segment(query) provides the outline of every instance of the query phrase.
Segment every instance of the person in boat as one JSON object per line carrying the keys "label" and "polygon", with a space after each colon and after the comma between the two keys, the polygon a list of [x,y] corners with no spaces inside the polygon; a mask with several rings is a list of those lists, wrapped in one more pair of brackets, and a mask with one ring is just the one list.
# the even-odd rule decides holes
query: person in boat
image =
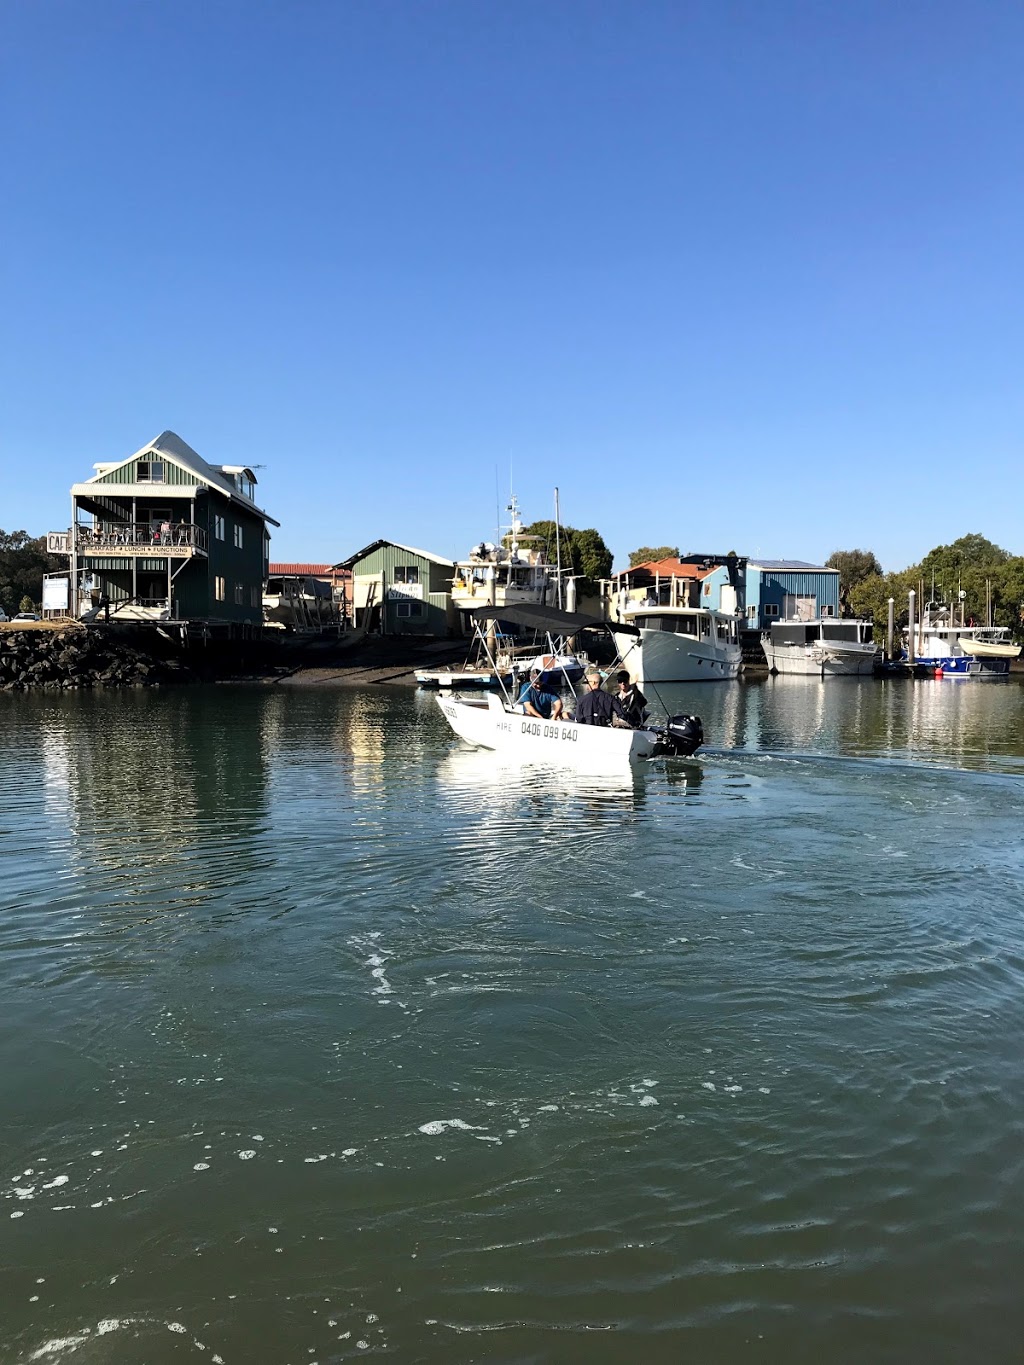
{"label": "person in boat", "polygon": [[523,706],[525,714],[544,720],[558,720],[562,718],[563,705],[561,699],[554,694],[544,690],[542,684],[542,671],[537,668],[532,668],[528,682],[524,683],[517,702]]}
{"label": "person in boat", "polygon": [[627,723],[633,728],[639,728],[643,723],[647,707],[647,701],[645,697],[636,685],[631,683],[628,671],[622,670],[617,674],[618,690],[616,695]]}
{"label": "person in boat", "polygon": [[619,699],[601,689],[601,672],[595,667],[590,667],[585,674],[585,690],[577,702],[575,717],[576,723],[606,727],[614,724],[617,719],[622,725],[628,725]]}

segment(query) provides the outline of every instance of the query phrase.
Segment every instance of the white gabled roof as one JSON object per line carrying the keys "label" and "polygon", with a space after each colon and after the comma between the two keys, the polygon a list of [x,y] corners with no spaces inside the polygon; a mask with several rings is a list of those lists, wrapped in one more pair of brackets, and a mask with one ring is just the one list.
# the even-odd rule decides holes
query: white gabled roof
{"label": "white gabled roof", "polygon": [[[232,472],[251,471],[248,466],[211,466],[173,431],[165,430],[153,440],[123,460],[103,463],[96,466],[98,472],[84,485],[75,485],[72,491],[94,484],[114,469],[149,455],[166,457],[196,476],[197,482],[206,484],[227,497],[254,512],[274,526],[281,525],[238,489],[224,474],[225,467]],[[147,491],[152,491],[153,485],[146,485]]]}

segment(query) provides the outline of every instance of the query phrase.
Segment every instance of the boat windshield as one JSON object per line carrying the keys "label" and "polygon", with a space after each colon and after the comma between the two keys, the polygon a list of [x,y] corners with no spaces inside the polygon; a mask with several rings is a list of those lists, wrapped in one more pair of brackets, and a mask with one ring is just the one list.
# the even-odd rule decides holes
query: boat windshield
{"label": "boat windshield", "polygon": [[654,614],[634,617],[634,624],[641,629],[655,630],[678,633],[696,637],[698,633],[698,619],[691,615],[674,616]]}

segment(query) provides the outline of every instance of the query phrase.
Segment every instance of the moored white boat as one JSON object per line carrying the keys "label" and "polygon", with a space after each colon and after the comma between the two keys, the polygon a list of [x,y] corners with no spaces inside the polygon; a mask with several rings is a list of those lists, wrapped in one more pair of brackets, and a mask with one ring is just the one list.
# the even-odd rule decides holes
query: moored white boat
{"label": "moored white boat", "polygon": [[962,637],[961,642],[963,648],[968,649],[976,659],[1004,659],[1011,660],[1020,656],[1022,646],[1012,644],[1008,637],[1008,633],[1004,631],[1001,637],[997,637],[996,632],[1002,628],[985,628],[984,635],[979,628],[969,637]]}
{"label": "moored white boat", "polygon": [[928,602],[925,607],[920,621],[915,623],[912,631],[904,627],[901,653],[897,666],[942,677],[954,678],[998,679],[1009,677],[1010,662],[1020,654],[1020,647],[1012,643],[1007,627],[956,625],[946,604]]}
{"label": "moored white boat", "polygon": [[742,661],[742,650],[739,640],[739,619],[737,615],[700,607],[645,604],[627,608],[621,613],[624,624],[611,630],[624,666],[639,685],[677,682],[730,680],[739,677]]}
{"label": "moored white boat", "polygon": [[546,562],[543,547],[538,538],[524,532],[517,499],[513,493],[508,508],[511,524],[502,536],[500,544],[479,542],[466,558],[456,562],[451,594],[454,605],[462,611],[471,611],[482,606],[542,605],[556,600],[556,568]]}
{"label": "moored white boat", "polygon": [[784,675],[827,676],[867,675],[873,672],[877,651],[872,639],[872,623],[864,620],[824,617],[805,621],[791,620],[775,623],[761,636],[761,645],[770,671]]}

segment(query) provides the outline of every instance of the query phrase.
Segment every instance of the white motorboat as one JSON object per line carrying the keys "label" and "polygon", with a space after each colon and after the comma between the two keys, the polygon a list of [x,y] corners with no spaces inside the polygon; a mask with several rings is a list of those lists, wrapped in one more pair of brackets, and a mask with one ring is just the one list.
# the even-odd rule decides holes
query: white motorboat
{"label": "white motorboat", "polygon": [[928,602],[919,621],[915,623],[912,632],[904,627],[901,654],[896,666],[943,677],[993,679],[1009,677],[1010,662],[1020,654],[1020,648],[1011,642],[1009,628],[1003,627],[955,624],[954,614],[947,604]]}
{"label": "white motorboat", "polygon": [[625,607],[620,613],[623,624],[610,628],[624,665],[639,684],[729,680],[739,677],[742,661],[742,650],[739,638],[739,616],[706,608],[645,603]]}
{"label": "white motorboat", "polygon": [[867,620],[825,617],[808,620],[789,620],[774,623],[761,635],[761,645],[770,671],[784,675],[821,676],[870,675],[874,668],[877,651],[872,638],[873,624]]}
{"label": "white motorboat", "polygon": [[691,757],[704,738],[700,721],[695,717],[672,717],[666,726],[635,729],[593,726],[562,720],[541,720],[527,715],[503,698],[492,693],[477,701],[439,694],[437,702],[453,731],[469,745],[512,755],[519,759],[595,771],[661,756]]}
{"label": "white motorboat", "polygon": [[970,636],[961,637],[961,645],[977,659],[1002,659],[1011,660],[1020,656],[1022,646],[1012,644],[1005,628],[994,628],[976,628]]}

